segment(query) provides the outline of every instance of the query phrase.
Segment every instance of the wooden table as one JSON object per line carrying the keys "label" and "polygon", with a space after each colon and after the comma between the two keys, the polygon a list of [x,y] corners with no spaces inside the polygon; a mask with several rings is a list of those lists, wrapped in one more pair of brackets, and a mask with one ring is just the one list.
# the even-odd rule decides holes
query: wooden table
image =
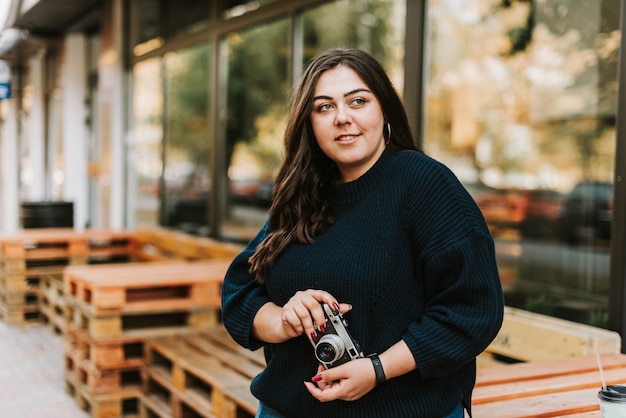
{"label": "wooden table", "polygon": [[[597,395],[602,386],[602,382],[596,355],[560,360],[549,360],[492,367],[478,370],[476,384],[473,396],[473,415],[479,418],[566,417],[587,417],[592,418],[601,416]],[[626,354],[606,354],[601,356],[605,381],[607,385],[626,385]]]}

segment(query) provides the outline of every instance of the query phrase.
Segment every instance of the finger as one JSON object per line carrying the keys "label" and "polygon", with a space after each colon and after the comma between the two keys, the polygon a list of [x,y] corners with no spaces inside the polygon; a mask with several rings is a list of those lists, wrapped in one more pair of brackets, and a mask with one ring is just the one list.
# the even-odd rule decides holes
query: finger
{"label": "finger", "polygon": [[351,304],[347,303],[340,303],[339,306],[340,307],[339,311],[343,314],[347,313],[348,312],[353,308]]}

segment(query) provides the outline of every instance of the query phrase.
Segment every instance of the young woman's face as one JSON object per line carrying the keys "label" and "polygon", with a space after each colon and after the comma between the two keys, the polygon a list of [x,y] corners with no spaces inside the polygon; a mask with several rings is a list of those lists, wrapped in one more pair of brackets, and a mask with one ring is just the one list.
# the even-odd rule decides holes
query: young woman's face
{"label": "young woman's face", "polygon": [[355,180],[373,166],[383,152],[385,147],[383,132],[384,119],[381,105],[369,88],[354,70],[346,66],[340,66],[322,73],[315,87],[311,122],[317,142],[323,152],[336,163],[341,175],[341,181],[346,182]]}

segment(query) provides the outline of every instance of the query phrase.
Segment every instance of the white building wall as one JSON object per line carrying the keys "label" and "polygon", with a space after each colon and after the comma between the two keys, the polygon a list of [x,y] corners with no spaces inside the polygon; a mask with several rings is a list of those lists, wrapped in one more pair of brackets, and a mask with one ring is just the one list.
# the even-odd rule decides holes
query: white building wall
{"label": "white building wall", "polygon": [[44,77],[45,73],[44,60],[44,53],[43,52],[33,56],[28,62],[28,66],[30,70],[30,86],[31,90],[30,94],[31,102],[27,119],[28,121],[27,139],[28,145],[28,163],[25,174],[24,180],[26,189],[25,201],[41,201],[47,198],[45,189],[46,181],[45,175],[46,157],[45,152],[46,148],[45,141],[45,120]]}
{"label": "white building wall", "polygon": [[9,233],[14,232],[19,229],[19,201],[18,190],[19,176],[18,153],[18,136],[16,102],[15,99],[4,100],[0,104],[0,200],[2,202],[0,224],[0,232],[5,233]]}
{"label": "white building wall", "polygon": [[62,68],[62,85],[63,119],[62,129],[63,151],[63,194],[64,200],[74,202],[74,225],[76,230],[82,230],[88,220],[87,142],[90,134],[87,124],[88,110],[86,106],[88,93],[87,88],[87,75],[86,40],[83,34],[71,34],[66,37],[64,44],[65,58]]}

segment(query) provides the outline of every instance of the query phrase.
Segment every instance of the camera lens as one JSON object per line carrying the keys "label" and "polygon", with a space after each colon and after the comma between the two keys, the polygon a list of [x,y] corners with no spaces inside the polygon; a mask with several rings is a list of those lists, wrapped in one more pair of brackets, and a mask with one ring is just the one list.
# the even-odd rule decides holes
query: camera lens
{"label": "camera lens", "polygon": [[343,355],[345,346],[342,339],[338,336],[334,334],[327,334],[322,337],[319,341],[315,348],[315,353],[318,360],[323,363],[332,363],[340,359]]}

